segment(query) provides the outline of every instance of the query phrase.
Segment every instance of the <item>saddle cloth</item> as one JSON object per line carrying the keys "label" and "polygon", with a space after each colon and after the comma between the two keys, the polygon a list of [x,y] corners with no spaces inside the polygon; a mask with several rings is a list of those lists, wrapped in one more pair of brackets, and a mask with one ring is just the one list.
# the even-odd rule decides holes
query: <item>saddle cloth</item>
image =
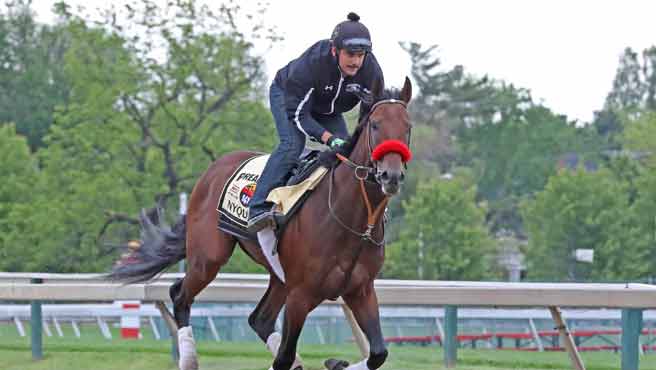
{"label": "saddle cloth", "polygon": [[326,167],[319,166],[318,153],[312,152],[303,158],[301,165],[293,170],[293,175],[289,180],[288,185],[273,189],[268,195],[267,200],[275,204],[283,216],[276,219],[278,228],[274,230],[267,227],[256,234],[250,232],[246,229],[249,212],[248,207],[256,187],[257,182],[270,155],[264,155],[253,157],[241,164],[230,177],[224,186],[217,207],[219,214],[218,229],[238,237],[257,241],[273,271],[284,284],[286,280],[284,271],[277,252],[278,237],[289,220],[314,188],[318,185],[323,177],[328,171]]}
{"label": "saddle cloth", "polygon": [[[244,229],[247,225],[249,212],[248,206],[255,190],[257,182],[270,155],[261,155],[250,158],[240,165],[225,184],[218,202],[217,209],[222,219],[226,218],[234,224]],[[307,171],[303,179],[294,179],[295,184],[273,189],[268,195],[267,200],[275,204],[279,210],[287,219],[295,209],[300,200],[304,199],[303,195],[316,187],[328,170],[322,166],[316,166],[313,171]]]}

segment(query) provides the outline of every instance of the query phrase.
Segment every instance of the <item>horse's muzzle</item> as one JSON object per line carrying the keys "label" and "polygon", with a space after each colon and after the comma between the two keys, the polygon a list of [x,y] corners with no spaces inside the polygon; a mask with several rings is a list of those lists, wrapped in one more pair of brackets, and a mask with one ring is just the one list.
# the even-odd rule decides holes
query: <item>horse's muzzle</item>
{"label": "horse's muzzle", "polygon": [[405,179],[405,173],[401,170],[395,170],[388,169],[384,170],[379,170],[376,175],[377,182],[382,185],[382,190],[386,195],[391,196],[398,194],[400,190],[401,185]]}

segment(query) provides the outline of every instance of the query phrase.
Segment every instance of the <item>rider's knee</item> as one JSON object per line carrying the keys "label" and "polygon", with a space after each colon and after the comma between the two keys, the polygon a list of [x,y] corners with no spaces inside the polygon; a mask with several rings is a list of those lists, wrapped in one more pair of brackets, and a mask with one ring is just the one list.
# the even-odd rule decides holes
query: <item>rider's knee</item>
{"label": "rider's knee", "polygon": [[367,367],[370,369],[378,369],[385,361],[388,355],[388,351],[384,348],[382,351],[374,353],[375,352],[371,352],[369,358],[367,362]]}

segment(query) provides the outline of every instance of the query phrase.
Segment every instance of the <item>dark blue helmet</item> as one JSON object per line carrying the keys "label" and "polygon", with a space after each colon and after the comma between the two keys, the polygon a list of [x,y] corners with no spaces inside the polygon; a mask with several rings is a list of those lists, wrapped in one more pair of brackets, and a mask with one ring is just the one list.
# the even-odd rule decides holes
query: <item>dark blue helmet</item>
{"label": "dark blue helmet", "polygon": [[335,27],[331,37],[332,44],[338,49],[344,49],[353,52],[357,52],[361,51],[368,52],[372,51],[372,44],[369,31],[363,24],[359,22],[360,17],[356,13],[350,12],[347,17],[347,20],[340,23]]}

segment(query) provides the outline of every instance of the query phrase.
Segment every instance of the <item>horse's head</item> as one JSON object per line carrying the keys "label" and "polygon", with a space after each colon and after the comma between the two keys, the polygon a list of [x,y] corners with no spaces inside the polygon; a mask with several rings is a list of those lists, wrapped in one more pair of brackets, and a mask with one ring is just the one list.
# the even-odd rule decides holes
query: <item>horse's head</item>
{"label": "horse's head", "polygon": [[375,172],[376,181],[382,186],[382,192],[389,196],[397,194],[405,178],[405,165],[412,157],[409,147],[411,128],[407,107],[412,95],[412,88],[410,80],[406,77],[402,90],[383,90],[381,86],[376,86],[376,84],[372,87],[373,103],[366,121],[362,123],[367,137],[368,147]]}

